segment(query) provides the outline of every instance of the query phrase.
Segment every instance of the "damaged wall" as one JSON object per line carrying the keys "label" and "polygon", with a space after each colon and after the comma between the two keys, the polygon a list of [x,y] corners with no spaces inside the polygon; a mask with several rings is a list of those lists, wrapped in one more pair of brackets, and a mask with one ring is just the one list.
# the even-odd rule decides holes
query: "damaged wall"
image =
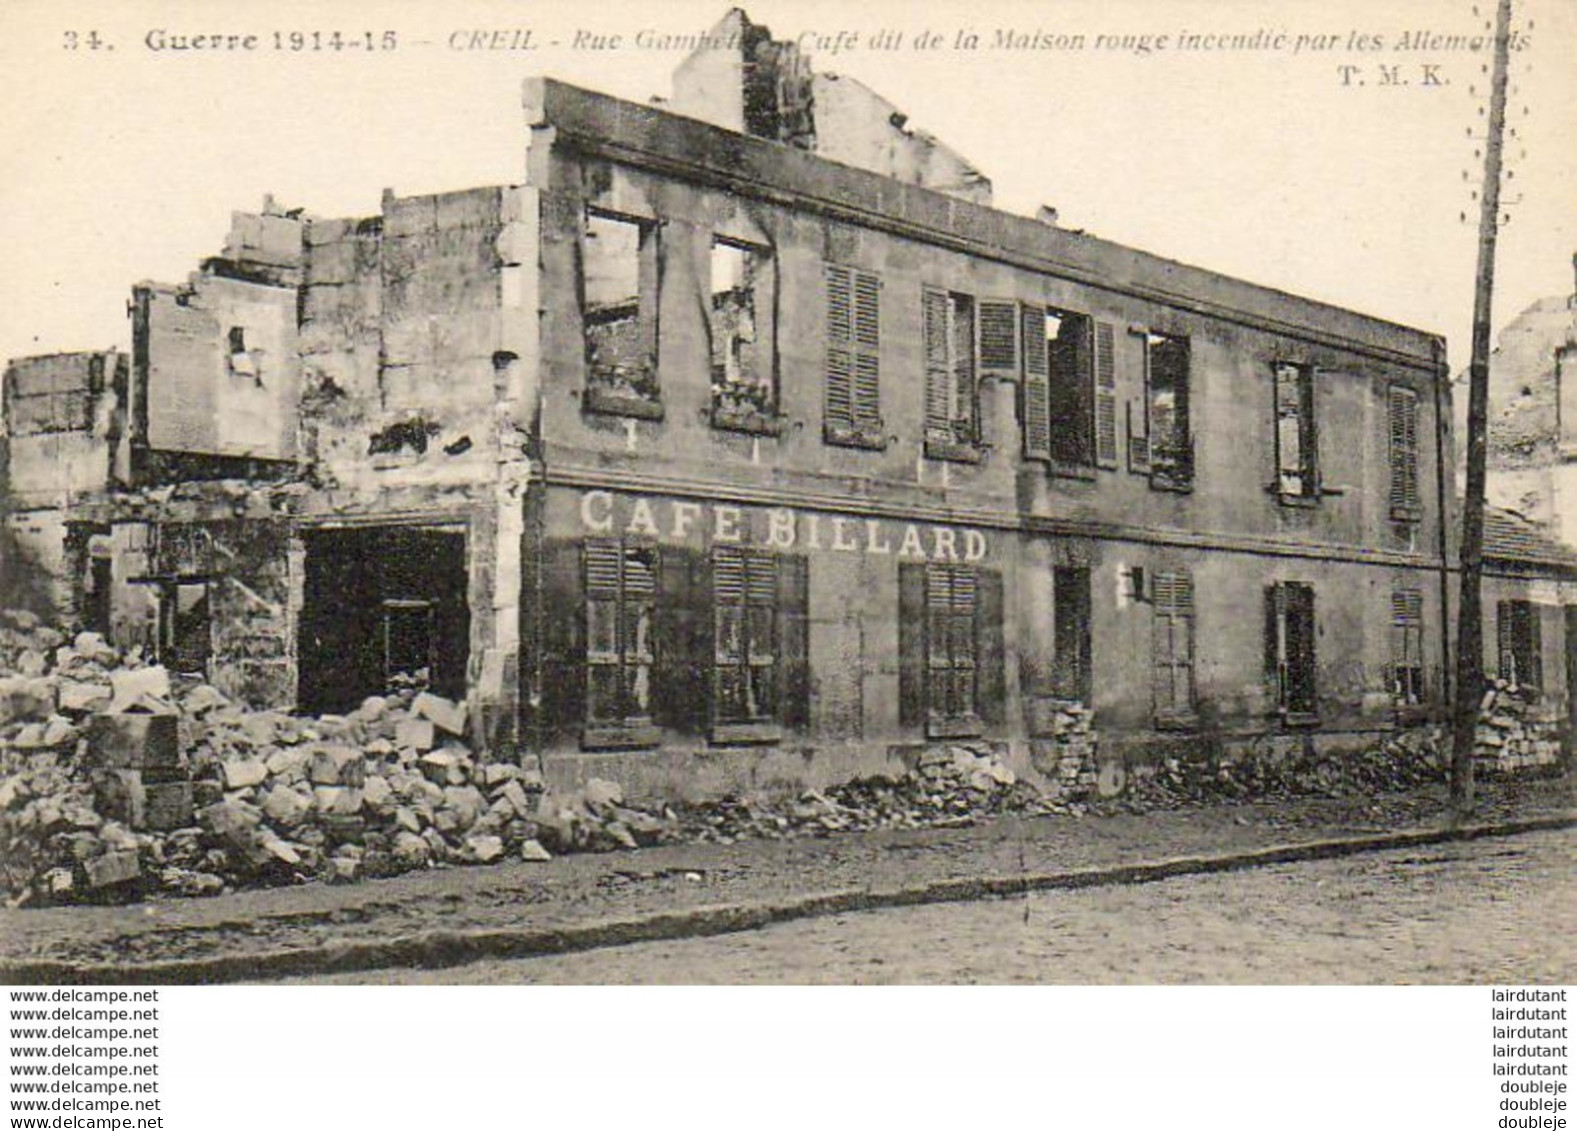
{"label": "damaged wall", "polygon": [[992,183],[963,156],[928,133],[910,128],[905,113],[857,80],[812,70],[810,60],[793,41],[773,40],[767,26],[753,23],[743,9],[733,8],[707,34],[706,41],[686,58],[674,72],[670,110],[735,131],[788,144],[823,157],[984,205],[991,204]]}

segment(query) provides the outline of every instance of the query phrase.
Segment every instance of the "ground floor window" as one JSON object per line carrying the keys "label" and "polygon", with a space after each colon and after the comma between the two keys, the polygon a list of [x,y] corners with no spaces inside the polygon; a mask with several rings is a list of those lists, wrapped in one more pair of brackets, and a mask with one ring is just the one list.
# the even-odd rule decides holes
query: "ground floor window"
{"label": "ground floor window", "polygon": [[1001,722],[1003,695],[1002,591],[1000,574],[981,568],[943,563],[906,563],[900,566],[899,641],[901,657],[900,718],[907,725],[923,725],[929,737],[961,737],[982,733],[987,723]]}
{"label": "ground floor window", "polygon": [[587,541],[584,558],[586,609],[586,713],[588,727],[639,727],[651,724],[651,677],[655,656],[653,640],[653,613],[657,590],[657,552],[654,547],[611,541]]}
{"label": "ground floor window", "polygon": [[1421,704],[1425,698],[1423,648],[1422,591],[1417,589],[1398,589],[1391,596],[1390,651],[1390,679],[1392,694],[1399,705],[1410,706]]}
{"label": "ground floor window", "polygon": [[1266,652],[1267,672],[1275,691],[1277,708],[1289,722],[1314,721],[1317,711],[1315,594],[1312,585],[1298,582],[1282,582],[1271,586],[1267,592]]}
{"label": "ground floor window", "polygon": [[1505,600],[1497,603],[1497,636],[1500,678],[1513,685],[1535,691],[1542,690],[1541,638],[1538,609],[1532,602],[1524,600]]}
{"label": "ground floor window", "polygon": [[159,661],[172,671],[184,674],[205,675],[212,652],[212,630],[208,582],[200,580],[171,580],[160,584],[158,655]]}
{"label": "ground floor window", "polygon": [[433,527],[376,526],[307,530],[301,535],[305,551],[303,603],[298,632],[298,705],[309,713],[344,713],[357,707],[366,697],[385,693],[393,683],[411,680],[453,699],[465,698],[470,626],[465,532]]}
{"label": "ground floor window", "polygon": [[1052,693],[1059,698],[1088,703],[1091,691],[1091,600],[1090,569],[1081,567],[1057,567],[1053,575],[1053,617],[1054,647],[1052,681]]}
{"label": "ground floor window", "polygon": [[1189,570],[1174,569],[1155,571],[1152,589],[1152,693],[1156,725],[1164,727],[1190,727],[1196,719],[1195,650],[1195,627],[1193,581]]}

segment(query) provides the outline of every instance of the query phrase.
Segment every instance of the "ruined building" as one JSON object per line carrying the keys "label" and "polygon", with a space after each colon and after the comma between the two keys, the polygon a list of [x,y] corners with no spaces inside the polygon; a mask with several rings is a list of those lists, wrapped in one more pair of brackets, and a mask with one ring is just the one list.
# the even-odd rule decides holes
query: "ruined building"
{"label": "ruined building", "polygon": [[[985,178],[858,83],[814,74],[799,53],[732,13],[733,37],[686,63],[667,106],[640,105],[543,79],[526,83],[525,183],[419,197],[385,196],[378,216],[330,221],[272,205],[235,217],[225,248],[182,284],[134,288],[131,353],[17,360],[5,377],[11,480],[31,501],[11,522],[57,570],[71,621],[103,629],[252,703],[341,713],[408,672],[469,703],[475,743],[501,758],[538,759],[550,779],[608,776],[647,794],[834,780],[911,760],[928,742],[989,741],[1029,775],[1058,765],[1068,702],[1092,707],[1107,779],[1163,756],[1256,747],[1354,747],[1441,710],[1451,588],[1449,384],[1441,338],[992,209]],[[1520,601],[1512,659],[1564,697],[1563,569],[1534,559],[1527,578],[1508,568],[1499,599]]]}

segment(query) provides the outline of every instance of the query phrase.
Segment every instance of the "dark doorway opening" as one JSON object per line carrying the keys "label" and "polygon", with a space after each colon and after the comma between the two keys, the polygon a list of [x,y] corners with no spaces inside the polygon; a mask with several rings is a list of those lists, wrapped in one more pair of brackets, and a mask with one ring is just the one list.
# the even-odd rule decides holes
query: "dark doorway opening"
{"label": "dark doorway opening", "polygon": [[464,698],[469,638],[465,538],[462,532],[414,527],[376,527],[313,531],[303,535],[306,549],[304,600],[300,623],[298,705],[307,713],[342,713],[354,709],[365,697],[384,693],[403,676],[421,681],[437,693],[454,699]]}

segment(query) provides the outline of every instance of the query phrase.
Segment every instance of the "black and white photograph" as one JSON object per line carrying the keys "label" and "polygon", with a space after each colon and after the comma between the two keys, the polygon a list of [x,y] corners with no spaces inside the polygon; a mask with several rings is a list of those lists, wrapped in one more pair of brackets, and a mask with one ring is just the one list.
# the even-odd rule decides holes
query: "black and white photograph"
{"label": "black and white photograph", "polygon": [[[523,1042],[557,1065],[586,1041],[643,1079],[685,1045],[722,1059],[825,1043],[826,1071],[931,1031],[932,1073],[978,1082],[997,1039],[1054,1087],[1088,1057],[1165,1034],[1178,1062],[1146,1052],[1104,1086],[1152,1074],[1190,1104],[1211,1085],[1186,1014],[1200,1008],[1328,1052],[1329,1093],[1273,1112],[1283,1126],[1329,1126],[1346,1077],[1383,1047],[1444,1088],[1430,1102],[1366,1097],[1350,1124],[1557,1128],[1565,1121],[1565,988],[1577,982],[1577,145],[1577,6],[1567,0],[1003,0],[897,3],[232,2],[12,3],[0,10],[0,247],[0,960],[12,1025],[31,1002],[133,1002],[126,1046],[127,1094],[75,1122],[26,1122],[17,1073],[46,1046],[9,1049],[10,1127],[252,1127],[267,1111],[163,1116],[149,1064],[213,1055],[253,1002],[248,1072],[264,1072],[356,1001],[356,1055],[406,1061],[474,1023],[494,1059]],[[425,1083],[368,1085],[385,1126],[489,1118],[505,1101],[440,1099],[453,1048]],[[904,1093],[894,1118],[1051,1118],[1052,1109]],[[1082,1125],[1152,1127],[1172,1109],[1157,1096],[1129,1109],[1083,1096]],[[1390,1047],[1353,1009],[1419,1006]],[[1245,1101],[1198,1125],[1263,1127],[1272,1113]],[[85,1073],[97,1054],[56,1045],[48,1058]],[[1269,1056],[1240,1030],[1219,1055]]]}

